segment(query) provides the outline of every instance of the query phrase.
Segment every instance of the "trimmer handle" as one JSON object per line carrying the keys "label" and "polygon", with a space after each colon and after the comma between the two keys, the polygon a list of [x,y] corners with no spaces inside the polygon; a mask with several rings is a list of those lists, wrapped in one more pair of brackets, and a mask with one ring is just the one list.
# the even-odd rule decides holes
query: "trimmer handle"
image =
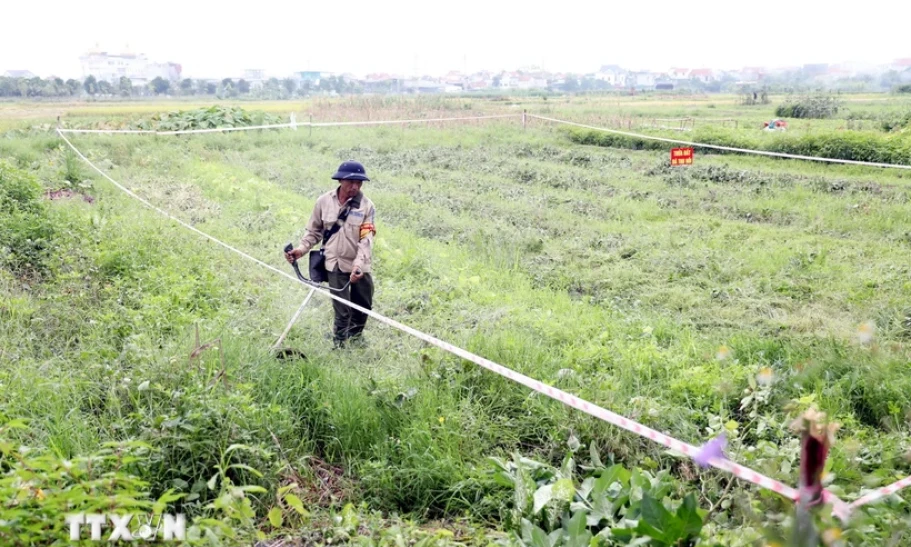
{"label": "trimmer handle", "polygon": [[[303,276],[298,267],[297,261],[296,259],[292,262],[292,266],[298,278],[303,281],[307,281],[307,279]],[[288,243],[283,249],[286,254],[292,251],[294,248],[292,243]]]}

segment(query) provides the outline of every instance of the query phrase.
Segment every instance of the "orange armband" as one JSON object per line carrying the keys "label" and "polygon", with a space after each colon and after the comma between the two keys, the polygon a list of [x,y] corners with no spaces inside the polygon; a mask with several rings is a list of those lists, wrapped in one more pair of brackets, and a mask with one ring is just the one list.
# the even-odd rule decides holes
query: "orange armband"
{"label": "orange armband", "polygon": [[363,239],[370,233],[376,234],[376,230],[374,224],[370,223],[363,223],[360,227],[359,239]]}

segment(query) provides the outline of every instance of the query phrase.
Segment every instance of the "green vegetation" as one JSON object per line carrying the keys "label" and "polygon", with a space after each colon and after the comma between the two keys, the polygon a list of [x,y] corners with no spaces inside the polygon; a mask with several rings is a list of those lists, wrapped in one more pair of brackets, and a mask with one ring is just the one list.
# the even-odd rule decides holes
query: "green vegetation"
{"label": "green vegetation", "polygon": [[35,275],[45,270],[50,254],[50,242],[54,234],[53,224],[48,216],[45,204],[41,198],[41,187],[34,175],[15,168],[5,160],[0,159],[0,265],[20,275]]}
{"label": "green vegetation", "polygon": [[788,97],[785,102],[777,107],[775,112],[776,116],[791,118],[831,118],[837,114],[842,105],[836,97],[828,95],[805,95],[797,97]]}
{"label": "green vegetation", "polygon": [[277,116],[263,112],[249,112],[240,107],[222,106],[213,106],[208,108],[174,111],[155,115],[147,119],[142,119],[133,122],[129,125],[131,129],[166,131],[179,131],[195,129],[204,129],[228,127],[243,127],[261,125],[274,125],[284,121]]}
{"label": "green vegetation", "polygon": [[[903,134],[887,135],[865,132],[846,131],[835,133],[820,133],[800,135],[781,134],[771,135],[749,135],[739,131],[720,128],[702,127],[685,136],[665,134],[659,136],[713,145],[836,159],[906,165],[911,165],[911,136]],[[637,150],[668,150],[679,145],[665,142],[587,129],[571,128],[566,130],[570,139],[576,143]],[[699,153],[718,154],[733,153],[709,148],[699,148]]]}
{"label": "green vegetation", "polygon": [[[306,353],[307,360],[279,361],[268,351],[307,292],[151,212],[75,162],[59,138],[39,130],[0,139],[3,214],[18,235],[2,242],[7,266],[0,270],[0,520],[17,523],[15,536],[0,528],[0,543],[26,545],[66,531],[61,513],[117,498],[124,508],[186,512],[193,535],[224,544],[286,536],[311,543],[586,545],[590,544],[743,545],[792,524],[791,503],[668,452],[371,320],[365,346],[338,353],[324,337],[331,312],[327,301],[315,297],[285,343]],[[695,445],[726,432],[729,458],[789,484],[797,483],[799,444],[787,427],[797,413],[815,405],[842,425],[827,466],[829,489],[847,500],[911,473],[907,439],[911,409],[910,186],[900,172],[721,155],[699,156],[693,168],[671,169],[664,152],[618,150],[589,146],[598,142],[509,121],[446,127],[344,128],[183,136],[74,136],[74,143],[105,172],[154,204],[266,262],[291,272],[279,250],[301,236],[310,208],[340,160],[363,160],[373,180],[364,189],[377,205],[377,311]],[[911,538],[907,491],[860,510],[842,536],[853,545],[906,544]],[[873,153],[845,139],[842,154],[884,154],[878,145],[894,142],[893,159],[908,160],[906,140],[878,135]],[[588,104],[527,106],[571,118]],[[758,135],[768,145],[816,136]],[[71,189],[62,199],[44,200],[44,190]],[[867,137],[835,132],[828,139]]]}

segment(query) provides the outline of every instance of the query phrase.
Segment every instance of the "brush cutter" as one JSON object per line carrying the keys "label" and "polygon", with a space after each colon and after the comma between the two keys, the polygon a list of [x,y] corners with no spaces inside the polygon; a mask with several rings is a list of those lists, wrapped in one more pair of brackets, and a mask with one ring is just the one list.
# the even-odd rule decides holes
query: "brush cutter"
{"label": "brush cutter", "polygon": [[[300,270],[296,259],[291,264],[299,280],[308,285],[311,286],[311,290],[286,327],[284,331],[272,348],[276,353],[277,358],[283,360],[288,360],[296,358],[301,359],[306,359],[306,355],[301,351],[291,348],[279,348],[292,327],[297,320],[312,296],[316,288],[321,287],[321,285],[303,276]],[[344,291],[350,284],[350,280],[342,288],[336,289],[330,287],[329,290],[336,292]],[[293,250],[293,243],[288,243],[283,250],[285,254]]]}

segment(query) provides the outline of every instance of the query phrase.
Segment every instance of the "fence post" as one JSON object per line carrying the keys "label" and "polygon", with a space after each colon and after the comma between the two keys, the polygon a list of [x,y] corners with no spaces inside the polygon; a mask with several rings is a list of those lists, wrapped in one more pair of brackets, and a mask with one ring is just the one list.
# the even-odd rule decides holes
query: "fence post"
{"label": "fence post", "polygon": [[527,129],[526,128],[527,120],[527,110],[525,109],[523,109],[522,120],[523,130]]}
{"label": "fence post", "polygon": [[309,134],[308,138],[312,138],[312,112],[309,116]]}

